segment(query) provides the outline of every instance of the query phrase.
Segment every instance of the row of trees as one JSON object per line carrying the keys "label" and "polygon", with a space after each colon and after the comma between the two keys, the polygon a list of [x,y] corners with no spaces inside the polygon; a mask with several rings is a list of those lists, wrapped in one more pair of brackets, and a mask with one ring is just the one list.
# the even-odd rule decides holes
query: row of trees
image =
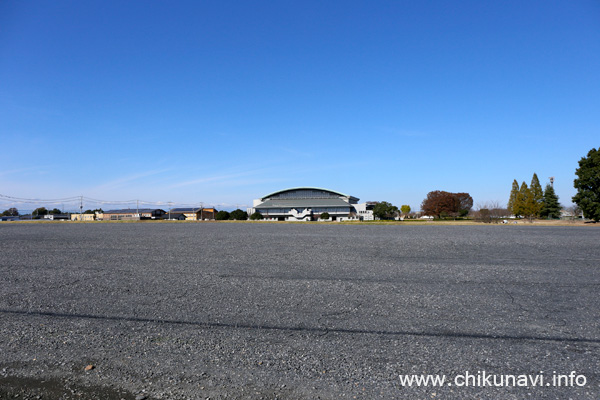
{"label": "row of trees", "polygon": [[62,214],[62,212],[60,209],[56,208],[49,210],[44,207],[39,207],[34,210],[32,214],[37,216],[38,215],[42,216],[44,215],[48,215],[52,214],[56,215],[58,214]]}
{"label": "row of trees", "polygon": [[[555,192],[552,184],[547,184],[543,190],[535,172],[529,186],[524,181],[520,186],[515,178],[506,210],[496,202],[481,206],[475,216],[478,219],[488,221],[505,217],[508,213],[518,216],[530,218],[538,217],[543,218],[559,218],[561,213],[561,207],[558,196]],[[587,157],[582,157],[576,171],[577,179],[573,182],[578,193],[571,199],[577,205],[573,207],[573,212],[582,211],[585,218],[600,222],[600,148],[589,150]],[[468,215],[473,205],[473,198],[467,193],[453,193],[442,191],[431,191],[421,205],[421,209],[424,214],[441,218],[449,216],[454,217]],[[389,219],[398,214],[398,208],[387,202],[380,202],[373,209],[375,217],[382,219]],[[400,212],[405,215],[410,212],[410,206],[402,206]]]}
{"label": "row of trees", "polygon": [[[474,216],[478,219],[487,221],[505,217],[509,214],[529,218],[559,218],[561,213],[561,207],[558,196],[555,192],[552,184],[548,184],[542,189],[538,176],[534,173],[529,187],[524,181],[521,185],[514,179],[507,208],[503,208],[496,202],[482,205]],[[582,158],[576,171],[577,178],[574,183],[577,193],[572,199],[576,206],[572,207],[573,212],[583,212],[584,217],[596,221],[600,221],[600,148],[589,150],[587,157]],[[468,215],[473,205],[473,198],[467,193],[453,193],[442,191],[431,191],[421,205],[421,209],[425,215],[434,216],[438,218],[464,216]],[[380,202],[373,209],[375,217],[382,219],[390,219],[399,213],[398,208],[387,202]],[[410,206],[401,206],[400,213],[405,215],[410,213]]]}
{"label": "row of trees", "polygon": [[[538,217],[545,218],[560,218],[561,205],[552,185],[548,183],[543,191],[536,173],[534,173],[529,186],[523,181],[520,186],[515,178],[513,182],[507,208],[508,213],[518,216],[530,218]],[[600,222],[600,148],[589,150],[587,157],[582,158],[576,171],[577,178],[573,183],[578,192],[572,199],[583,213],[584,217]],[[424,214],[440,218],[447,217],[463,217],[468,215],[473,205],[473,200],[469,193],[454,193],[436,190],[428,193],[420,206]],[[375,205],[373,211],[375,217],[381,219],[392,219],[399,215],[408,215],[412,209],[407,205],[403,205],[399,208],[383,200]],[[239,208],[231,212],[219,211],[214,218],[218,220],[245,220],[249,218],[255,220],[264,218],[260,213],[255,213],[249,217],[247,213]],[[481,206],[476,217],[484,219],[504,217],[505,210],[497,204]],[[33,211],[33,215],[41,216],[49,214],[62,214],[61,210],[55,208],[49,211],[44,207],[39,207]],[[9,208],[3,212],[1,216],[19,216],[19,211],[15,208]],[[101,208],[94,210],[86,210],[85,213],[103,212]],[[319,217],[324,220],[330,217],[326,212]]]}
{"label": "row of trees", "polygon": [[527,218],[560,218],[561,205],[559,203],[559,199],[554,190],[552,184],[547,184],[543,191],[537,175],[538,174],[534,173],[529,187],[524,181],[520,186],[515,178],[513,182],[508,203],[508,211],[514,215]]}
{"label": "row of trees", "polygon": [[[62,214],[61,210],[56,208],[49,210],[44,207],[40,207],[35,209],[32,213],[32,215],[37,216],[42,216],[52,214]],[[18,210],[18,209],[13,207],[6,210],[0,214],[2,216],[19,216],[20,214]]]}
{"label": "row of trees", "polygon": [[[240,209],[237,209],[231,212],[223,211],[217,212],[215,218],[218,220],[248,220],[248,213]],[[37,216],[42,216],[52,214],[62,214],[62,211],[56,208],[49,210],[44,207],[39,207],[33,211],[32,215]],[[15,208],[9,208],[0,214],[0,216],[20,216],[19,211]],[[87,214],[103,213],[103,209],[99,208],[94,210],[88,209],[82,213]],[[249,218],[254,219],[262,219],[262,215],[260,213],[256,213]]]}
{"label": "row of trees", "polygon": [[[60,209],[56,208],[49,210],[44,207],[40,207],[35,209],[32,213],[32,215],[37,216],[41,216],[54,214],[54,215],[64,213]],[[17,208],[12,207],[6,210],[0,214],[0,216],[19,216],[20,214]],[[97,212],[102,213],[103,211],[101,208],[93,210],[87,210],[82,213],[87,214],[94,214]]]}
{"label": "row of trees", "polygon": [[247,212],[240,209],[236,209],[235,211],[229,212],[223,210],[216,213],[215,218],[217,220],[247,220],[248,218],[248,214]]}

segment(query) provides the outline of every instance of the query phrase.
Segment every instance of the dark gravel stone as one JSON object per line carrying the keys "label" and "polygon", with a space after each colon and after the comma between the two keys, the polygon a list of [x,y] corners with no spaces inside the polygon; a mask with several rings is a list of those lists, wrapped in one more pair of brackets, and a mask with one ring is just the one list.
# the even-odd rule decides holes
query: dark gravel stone
{"label": "dark gravel stone", "polygon": [[[373,399],[420,398],[600,398],[600,229],[592,227],[478,226],[400,226],[246,223],[186,223],[0,224],[0,398],[79,398],[134,399],[147,392],[148,399],[316,399],[350,398]],[[588,383],[582,387],[401,387],[399,374],[444,374],[450,377],[467,372],[498,374],[568,374],[572,371],[585,375]],[[85,365],[94,365],[94,370],[83,371]]]}

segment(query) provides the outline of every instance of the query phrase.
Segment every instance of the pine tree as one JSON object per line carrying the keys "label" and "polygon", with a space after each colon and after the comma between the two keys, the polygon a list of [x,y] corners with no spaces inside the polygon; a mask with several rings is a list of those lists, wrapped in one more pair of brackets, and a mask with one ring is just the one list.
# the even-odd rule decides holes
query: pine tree
{"label": "pine tree", "polygon": [[515,203],[513,207],[514,209],[514,215],[517,216],[528,217],[530,214],[527,203],[530,196],[530,191],[526,183],[523,181],[517,194]]}
{"label": "pine tree", "polygon": [[524,216],[531,219],[535,217],[538,209],[539,209],[539,205],[536,201],[534,196],[534,192],[533,192],[530,187],[525,194],[524,207]]}
{"label": "pine tree", "polygon": [[540,217],[552,219],[559,218],[560,216],[561,207],[559,203],[559,199],[554,190],[552,185],[547,184],[545,190],[543,198],[544,199],[542,208],[540,213]]}
{"label": "pine tree", "polygon": [[538,177],[536,173],[534,173],[532,179],[530,186],[531,197],[530,202],[531,211],[533,216],[539,216],[543,205],[544,197],[544,193],[540,184]]}
{"label": "pine tree", "polygon": [[519,186],[517,181],[516,178],[513,182],[507,207],[509,212],[513,214],[513,215],[517,215],[516,210],[515,212],[515,207],[517,203],[517,199],[519,191]]}
{"label": "pine tree", "polygon": [[593,148],[588,152],[587,157],[583,157],[579,162],[579,168],[576,169],[575,173],[577,177],[574,182],[574,186],[577,190],[577,194],[572,199],[575,204],[580,207],[585,218],[588,218],[598,222],[600,221],[600,148],[597,149]]}

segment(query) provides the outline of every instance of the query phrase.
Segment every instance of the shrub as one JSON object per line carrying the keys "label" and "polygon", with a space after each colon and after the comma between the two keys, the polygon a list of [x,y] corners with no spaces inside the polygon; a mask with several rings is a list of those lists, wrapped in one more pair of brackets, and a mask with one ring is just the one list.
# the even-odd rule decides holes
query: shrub
{"label": "shrub", "polygon": [[229,218],[233,220],[246,220],[248,219],[248,215],[247,212],[241,210],[241,209],[237,209],[231,212]]}
{"label": "shrub", "polygon": [[218,220],[228,220],[230,217],[230,213],[226,211],[218,211],[215,216],[215,219]]}
{"label": "shrub", "polygon": [[319,218],[325,220],[330,218],[330,214],[326,212],[325,212],[321,214]]}
{"label": "shrub", "polygon": [[250,217],[251,220],[262,220],[264,218],[262,214],[259,212],[254,212]]}

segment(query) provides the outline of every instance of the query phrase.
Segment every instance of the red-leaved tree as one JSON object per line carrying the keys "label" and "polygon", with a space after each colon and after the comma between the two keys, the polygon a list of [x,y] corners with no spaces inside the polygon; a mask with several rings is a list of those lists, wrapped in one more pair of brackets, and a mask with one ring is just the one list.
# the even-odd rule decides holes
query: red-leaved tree
{"label": "red-leaved tree", "polygon": [[421,208],[424,214],[433,216],[440,217],[444,214],[451,216],[465,216],[473,206],[473,198],[467,193],[452,193],[438,190],[429,192],[427,196],[423,201],[421,205]]}

